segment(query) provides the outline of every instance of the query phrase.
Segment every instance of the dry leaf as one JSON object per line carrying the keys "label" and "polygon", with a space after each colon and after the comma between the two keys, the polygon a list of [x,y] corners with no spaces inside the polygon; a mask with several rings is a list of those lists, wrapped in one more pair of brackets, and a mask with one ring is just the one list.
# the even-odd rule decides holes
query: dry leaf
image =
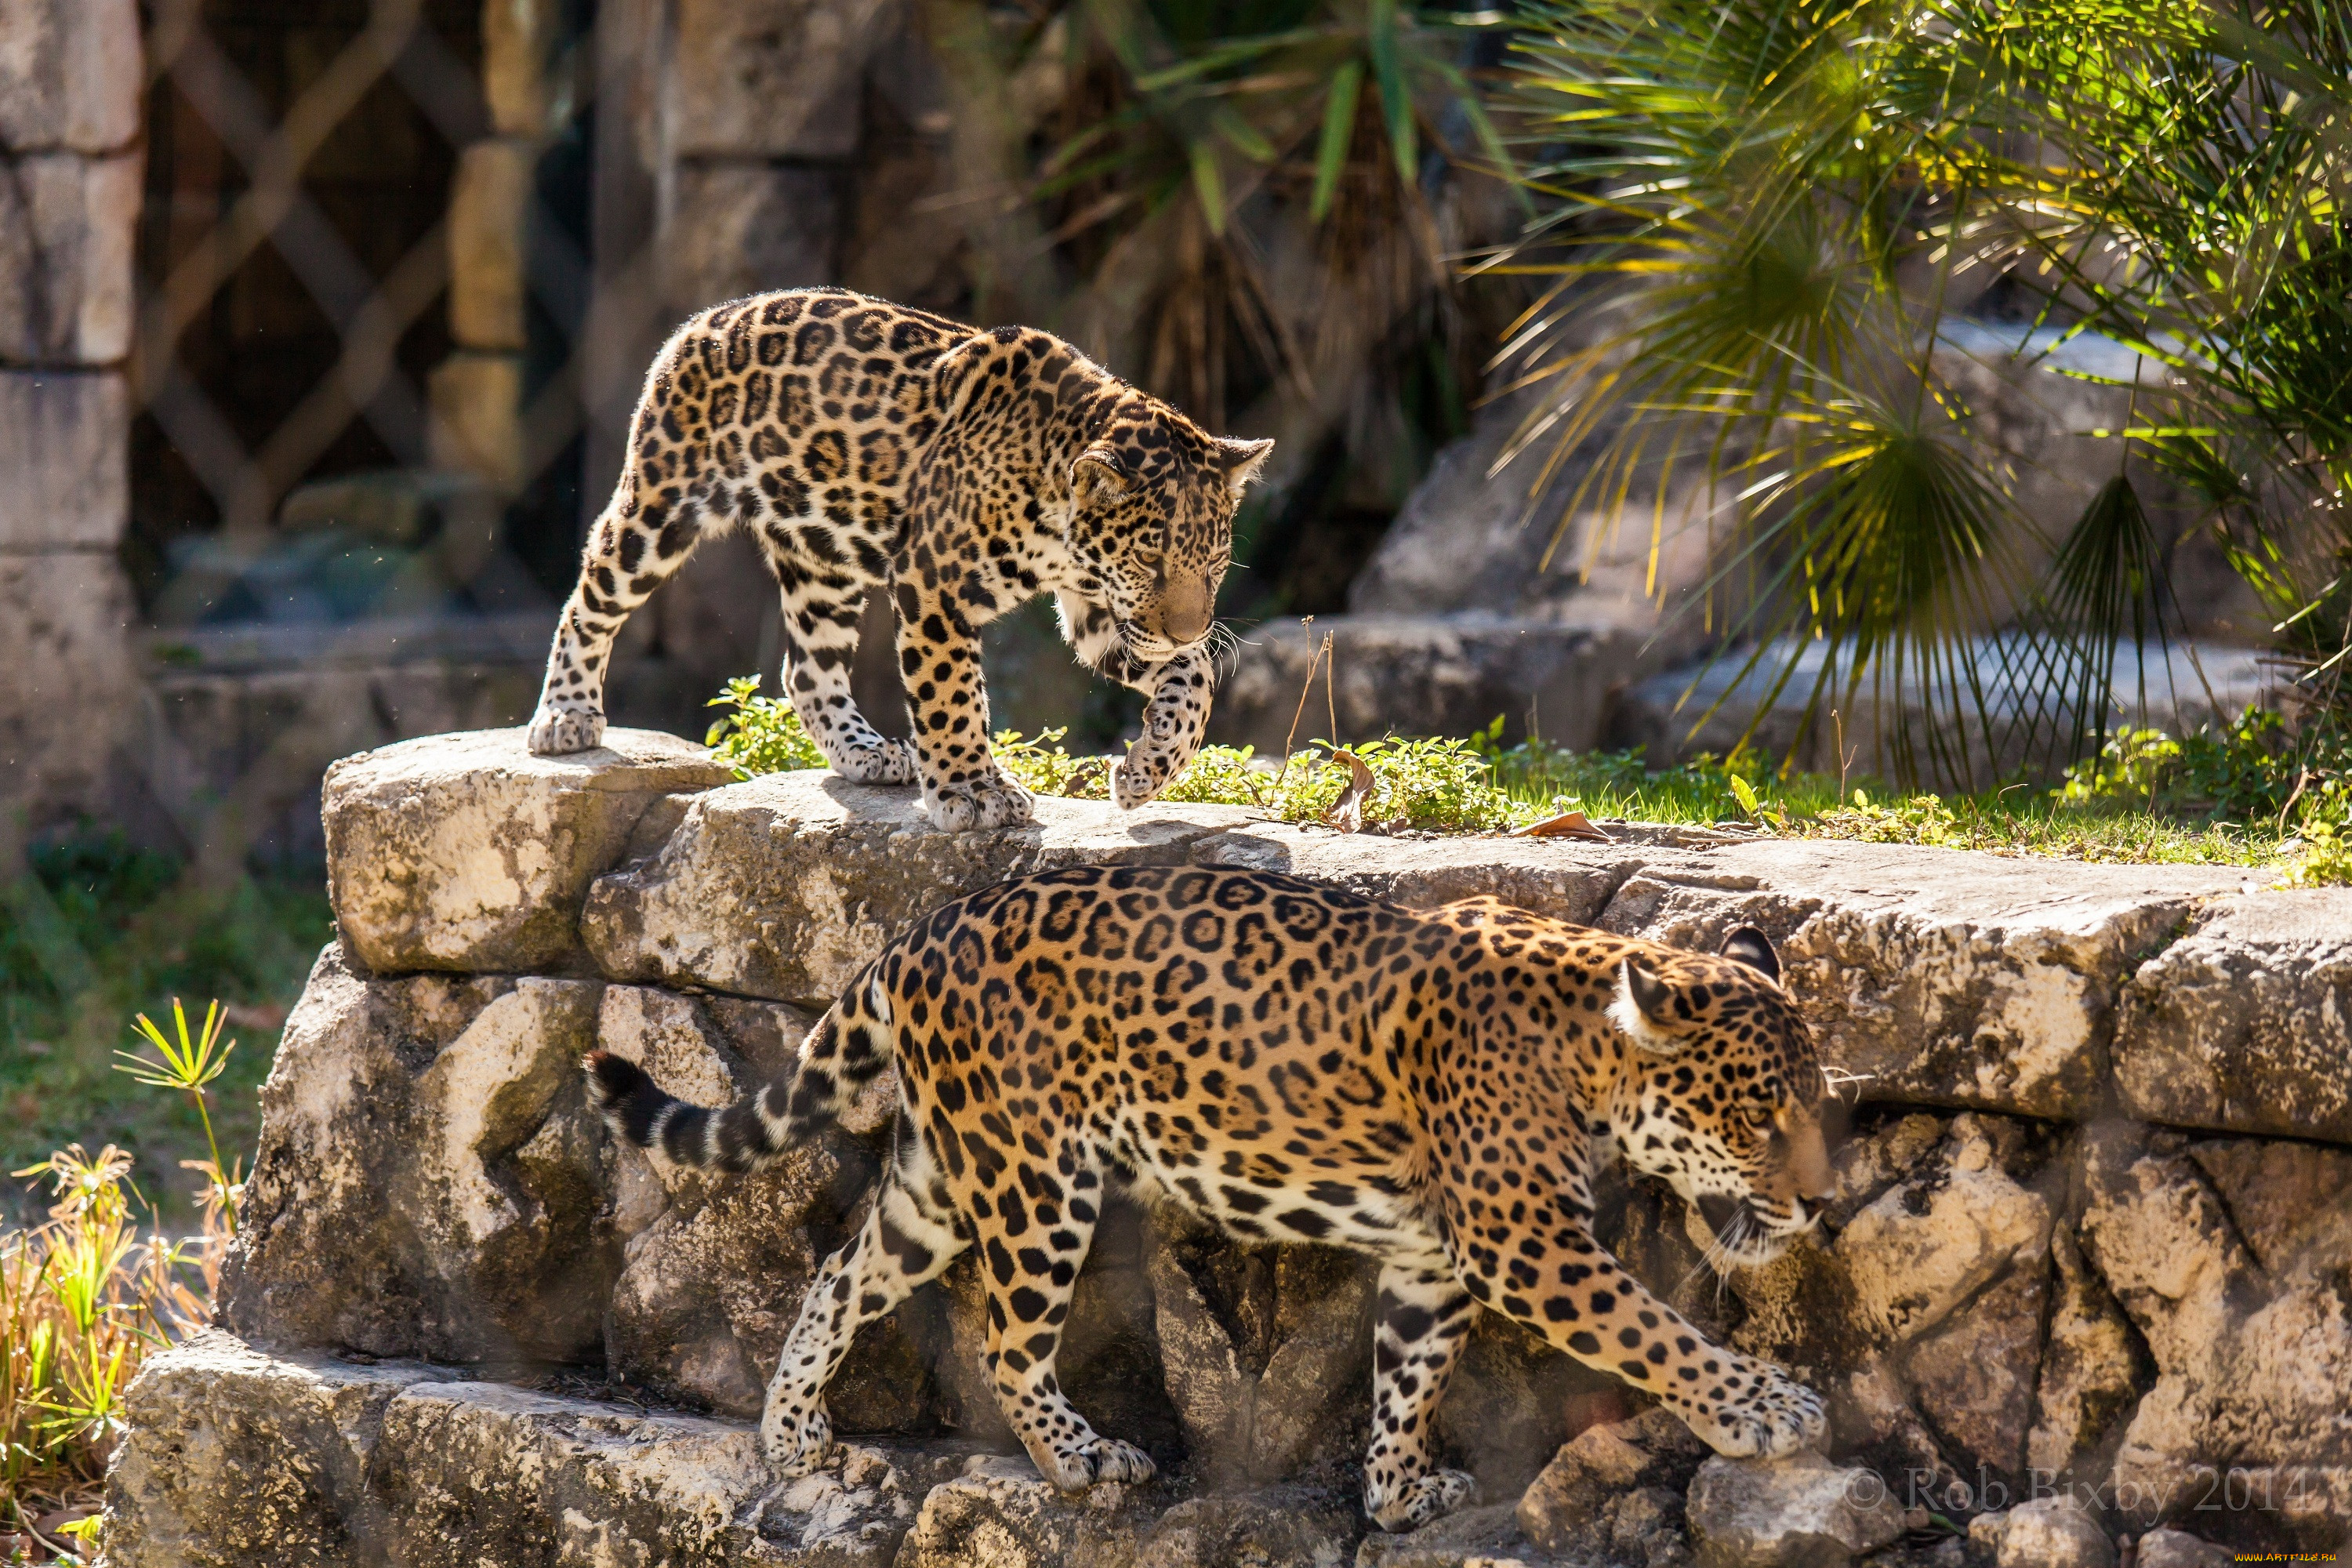
{"label": "dry leaf", "polygon": [[1511,837],[1563,837],[1598,842],[1614,842],[1610,834],[1592,824],[1581,810],[1571,810],[1549,818],[1512,830]]}
{"label": "dry leaf", "polygon": [[1342,795],[1324,815],[1323,823],[1347,834],[1363,831],[1363,810],[1374,784],[1374,775],[1369,766],[1349,751],[1335,748],[1329,760],[1349,765],[1352,780]]}

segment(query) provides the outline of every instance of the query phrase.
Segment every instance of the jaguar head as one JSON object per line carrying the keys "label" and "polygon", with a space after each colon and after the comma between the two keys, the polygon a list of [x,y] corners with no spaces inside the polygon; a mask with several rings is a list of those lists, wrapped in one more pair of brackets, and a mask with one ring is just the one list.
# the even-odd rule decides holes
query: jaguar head
{"label": "jaguar head", "polygon": [[1761,1266],[1778,1257],[1792,1238],[1811,1229],[1834,1186],[1819,1113],[1825,1080],[1809,1032],[1780,982],[1780,963],[1768,939],[1752,926],[1732,931],[1717,956],[1653,948],[1622,961],[1610,1018],[1632,1047],[1609,1108],[1612,1130],[1629,1163],[1668,1183],[1691,1208],[1685,1226],[1717,1268]]}
{"label": "jaguar head", "polygon": [[1171,410],[1158,410],[1119,421],[1089,443],[1071,467],[1069,541],[1073,550],[1096,574],[1127,652],[1144,662],[1162,660],[1204,641],[1213,626],[1216,596],[1231,559],[1234,513],[1245,487],[1257,477],[1274,443],[1208,437]]}

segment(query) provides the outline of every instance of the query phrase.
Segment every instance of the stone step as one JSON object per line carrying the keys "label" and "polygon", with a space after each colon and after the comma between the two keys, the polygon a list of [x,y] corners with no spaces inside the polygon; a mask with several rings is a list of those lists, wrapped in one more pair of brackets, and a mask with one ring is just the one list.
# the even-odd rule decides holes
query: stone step
{"label": "stone step", "polygon": [[151,1359],[127,1395],[130,1433],[112,1468],[105,1546],[114,1568],[252,1568],[252,1564],[563,1565],[623,1568],[1219,1568],[1227,1564],[1338,1564],[1351,1560],[1367,1528],[1347,1489],[1303,1486],[1207,1493],[1182,1475],[1066,1498],[1039,1478],[1024,1456],[993,1454],[966,1441],[850,1441],[826,1471],[780,1484],[768,1472],[751,1425],[475,1380],[460,1370],[405,1360],[364,1361],[318,1352],[266,1352],[215,1330]]}

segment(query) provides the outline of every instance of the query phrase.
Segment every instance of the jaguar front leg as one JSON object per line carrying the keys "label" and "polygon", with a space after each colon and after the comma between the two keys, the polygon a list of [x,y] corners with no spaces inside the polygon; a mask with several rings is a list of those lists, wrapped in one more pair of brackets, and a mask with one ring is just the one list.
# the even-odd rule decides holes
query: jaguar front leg
{"label": "jaguar front leg", "polygon": [[[1496,1245],[1474,1248],[1460,1274],[1464,1284],[1478,1301],[1529,1327],[1574,1358],[1655,1395],[1716,1451],[1729,1458],[1782,1458],[1820,1439],[1826,1426],[1822,1397],[1770,1363],[1718,1347],[1630,1275],[1576,1220],[1563,1226],[1547,1205],[1536,1206],[1520,1226],[1489,1226],[1487,1235]],[[1538,1242],[1532,1258],[1522,1237]]]}
{"label": "jaguar front leg", "polygon": [[989,707],[982,669],[979,631],[956,598],[937,589],[901,580],[897,588],[899,614],[898,636],[901,677],[907,690],[924,814],[935,826],[950,832],[1023,825],[1034,818],[1031,794],[1000,768],[989,748]]}
{"label": "jaguar front leg", "polygon": [[1108,609],[1066,593],[1057,595],[1064,634],[1082,664],[1149,697],[1139,736],[1110,771],[1113,801],[1122,809],[1134,809],[1156,797],[1197,753],[1205,733],[1213,681],[1213,662],[1206,647],[1187,649],[1164,661],[1146,662],[1130,654],[1117,637],[1114,620]]}

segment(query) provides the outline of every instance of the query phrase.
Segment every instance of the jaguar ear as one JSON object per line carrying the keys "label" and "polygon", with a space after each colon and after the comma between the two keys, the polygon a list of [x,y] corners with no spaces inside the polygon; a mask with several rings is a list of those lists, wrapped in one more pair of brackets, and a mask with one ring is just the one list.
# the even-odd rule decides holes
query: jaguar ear
{"label": "jaguar ear", "polygon": [[1245,440],[1230,437],[1219,437],[1217,443],[1223,463],[1232,495],[1237,500],[1250,483],[1259,478],[1265,463],[1275,444],[1272,439]]}
{"label": "jaguar ear", "polygon": [[1094,446],[1083,452],[1073,465],[1069,479],[1073,507],[1083,507],[1094,500],[1126,492],[1131,482],[1117,450],[1106,446]]}
{"label": "jaguar ear", "polygon": [[1654,1055],[1669,1056],[1678,1054],[1686,1043],[1672,1027],[1668,1005],[1671,988],[1643,959],[1630,956],[1621,963],[1616,997],[1608,1010],[1612,1021],[1640,1048]]}
{"label": "jaguar ear", "polygon": [[1781,977],[1782,971],[1779,958],[1769,939],[1761,931],[1751,925],[1744,925],[1729,932],[1720,949],[1721,954],[1759,972],[1777,983]]}

